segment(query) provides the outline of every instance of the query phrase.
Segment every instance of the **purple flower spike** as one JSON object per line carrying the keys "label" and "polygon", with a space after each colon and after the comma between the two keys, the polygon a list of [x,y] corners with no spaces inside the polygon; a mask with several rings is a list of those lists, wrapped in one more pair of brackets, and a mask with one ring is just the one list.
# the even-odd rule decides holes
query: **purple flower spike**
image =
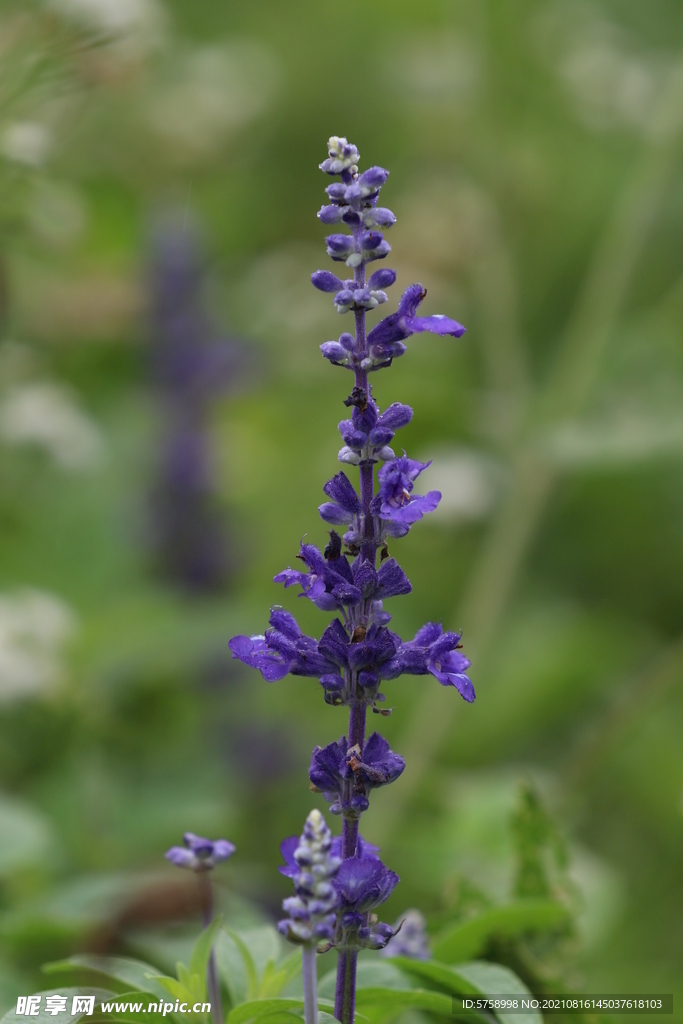
{"label": "purple flower spike", "polygon": [[401,341],[415,333],[427,331],[441,335],[462,336],[466,330],[460,323],[440,314],[422,318],[416,316],[417,308],[426,295],[426,291],[420,283],[411,285],[403,294],[397,312],[383,319],[369,332],[367,341],[370,347]]}
{"label": "purple flower spike", "polygon": [[[373,395],[370,373],[385,368],[406,352],[405,339],[424,331],[460,337],[465,327],[445,315],[417,316],[426,293],[421,284],[413,284],[402,294],[396,311],[367,332],[366,314],[388,300],[385,290],[396,282],[396,271],[388,268],[369,273],[368,265],[391,252],[382,232],[396,221],[392,211],[378,203],[389,172],[378,166],[359,173],[357,148],[342,136],[329,139],[328,158],[320,166],[323,171],[341,178],[326,187],[327,199],[318,216],[322,223],[336,225],[326,239],[328,256],[349,268],[346,278],[319,269],[310,278],[317,289],[331,294],[338,313],[353,313],[353,331],[319,345],[324,358],[355,373],[348,397],[342,400],[348,411],[338,427],[344,444],[337,455],[351,476],[341,471],[324,484],[325,502],[318,507],[321,518],[333,527],[324,550],[303,542],[298,556],[304,565],[282,571],[273,578],[287,589],[295,585],[317,608],[335,615],[318,640],[304,635],[292,615],[274,607],[264,636],[237,636],[229,643],[235,656],[273,680],[289,674],[318,678],[327,705],[348,707],[348,731],[339,741],[313,750],[309,772],[312,786],[342,818],[342,835],[333,840],[318,811],[308,817],[303,837],[286,839],[281,846],[286,865],[279,870],[295,880],[296,894],[283,902],[288,915],[278,926],[288,938],[303,945],[302,967],[305,1024],[316,1021],[316,954],[335,946],[338,952],[334,1015],[338,1021],[354,1021],[356,960],[359,949],[383,950],[397,933],[391,925],[377,922],[372,911],[390,896],[399,879],[359,835],[359,818],[368,809],[371,791],[399,778],[405,762],[376,731],[366,739],[367,711],[388,716],[382,683],[404,674],[433,675],[441,685],[456,687],[466,701],[474,700],[473,686],[465,673],[470,663],[460,651],[460,636],[430,622],[408,644],[390,630],[391,615],[384,609],[385,600],[411,592],[411,583],[387,547],[438,506],[439,491],[415,494],[415,481],[430,464],[396,455],[391,447],[396,431],[412,422],[413,410],[397,401],[381,412]],[[406,944],[393,949],[418,957],[428,955],[422,919],[405,922]],[[384,463],[375,476],[375,464]]]}
{"label": "purple flower spike", "polygon": [[236,849],[235,845],[224,839],[212,841],[189,832],[183,835],[183,847],[177,846],[170,848],[165,855],[166,859],[177,866],[189,869],[199,873],[211,870],[217,864],[230,858]]}
{"label": "purple flower spike", "polygon": [[405,766],[404,759],[391,751],[388,742],[376,731],[364,744],[362,757],[358,745],[349,748],[345,736],[324,748],[316,747],[313,752],[309,772],[310,781],[331,805],[330,812],[356,818],[367,809],[369,792],[373,789],[392,782],[399,777]]}

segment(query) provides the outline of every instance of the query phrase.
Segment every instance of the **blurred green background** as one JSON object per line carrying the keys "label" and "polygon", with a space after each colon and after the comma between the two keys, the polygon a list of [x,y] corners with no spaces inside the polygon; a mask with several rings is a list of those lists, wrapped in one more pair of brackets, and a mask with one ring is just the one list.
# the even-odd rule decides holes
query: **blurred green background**
{"label": "blurred green background", "polygon": [[[683,7],[674,1],[378,0],[375,4],[212,0],[3,0],[0,10],[0,236],[2,328],[0,363],[0,1004],[40,985],[40,962],[95,945],[162,956],[174,907],[148,894],[173,883],[162,854],[186,830],[233,839],[239,852],[221,874],[234,914],[273,917],[289,886],[276,872],[280,839],[299,830],[313,802],[305,774],[311,747],[338,738],[347,724],[310,679],[269,684],[230,659],[230,636],[263,631],[270,604],[282,602],[317,636],[328,618],[269,581],[295,557],[301,535],[322,545],[321,486],[335,471],[348,377],[322,360],[317,345],[350,327],[309,284],[310,272],[327,265],[317,212],[327,182],[318,170],[329,134],[345,134],[360,149],[362,164],[391,168],[383,199],[399,218],[389,237],[399,289],[419,279],[429,289],[425,313],[444,312],[468,325],[463,340],[413,337],[407,355],[374,382],[379,403],[409,402],[416,416],[399,440],[413,457],[435,460],[423,480],[444,493],[441,509],[393,546],[415,589],[391,608],[394,628],[407,639],[427,619],[462,629],[478,700],[470,707],[426,676],[385,684],[394,713],[381,728],[408,763],[401,781],[374,797],[362,828],[402,877],[386,919],[415,904],[434,922],[510,896],[515,870],[514,814],[520,783],[533,784],[568,844],[570,881],[581,909],[579,933],[562,971],[567,984],[590,991],[683,991],[683,476],[683,151]],[[150,371],[149,285],[155,223],[170,211],[189,238],[198,230],[207,258],[201,298],[216,335],[241,338],[231,386],[205,402],[212,467],[208,501],[223,530],[227,565],[219,587],[189,590],[162,572],[150,503],[170,414]]]}

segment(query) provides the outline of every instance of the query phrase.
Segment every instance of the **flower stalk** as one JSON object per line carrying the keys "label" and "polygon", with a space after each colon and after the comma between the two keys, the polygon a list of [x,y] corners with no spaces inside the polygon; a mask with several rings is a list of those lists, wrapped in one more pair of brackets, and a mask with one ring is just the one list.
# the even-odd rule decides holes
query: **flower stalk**
{"label": "flower stalk", "polygon": [[[211,872],[216,864],[229,859],[235,851],[235,847],[230,841],[223,839],[213,841],[189,832],[183,835],[183,845],[170,848],[165,855],[167,860],[179,867],[191,870],[196,874],[197,878],[203,925],[205,929],[212,923],[214,915],[214,905]],[[212,1024],[224,1024],[221,993],[213,946],[208,957],[206,983],[211,1009]]]}

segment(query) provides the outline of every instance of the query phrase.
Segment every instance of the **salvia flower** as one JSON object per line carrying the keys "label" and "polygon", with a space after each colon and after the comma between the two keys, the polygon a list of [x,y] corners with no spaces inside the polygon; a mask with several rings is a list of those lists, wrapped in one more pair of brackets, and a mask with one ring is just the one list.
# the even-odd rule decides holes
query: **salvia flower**
{"label": "salvia flower", "polygon": [[394,781],[399,777],[405,766],[404,759],[390,750],[388,742],[376,731],[364,744],[362,754],[359,745],[349,747],[345,736],[323,748],[317,747],[313,751],[309,772],[310,781],[331,805],[330,812],[356,818],[369,807],[368,796],[371,790]]}
{"label": "salvia flower", "polygon": [[416,315],[417,308],[428,293],[419,282],[408,287],[404,292],[398,306],[397,312],[388,316],[378,323],[368,334],[368,342],[371,346],[405,340],[413,334],[427,331],[440,335],[462,336],[466,330],[462,324],[442,314],[437,314],[427,317],[420,317]]}
{"label": "salvia flower", "polygon": [[362,948],[383,949],[394,934],[393,927],[383,923],[375,924],[370,913],[387,900],[400,880],[398,875],[386,867],[378,857],[357,856],[343,860],[333,882],[338,898],[338,921],[336,937],[336,944],[345,948]]}
{"label": "salvia flower", "polygon": [[387,957],[402,956],[424,960],[429,959],[431,955],[426,928],[426,920],[420,911],[416,909],[408,909],[398,920],[394,926],[394,936],[389,944],[382,951],[382,955]]}
{"label": "salvia flower", "polygon": [[434,490],[424,495],[413,495],[414,482],[418,475],[431,465],[431,461],[424,463],[410,459],[405,455],[386,463],[379,471],[378,478],[380,485],[379,492],[375,500],[375,507],[379,505],[379,513],[382,519],[409,526],[422,518],[424,514],[435,511],[441,498],[441,492]]}
{"label": "salvia flower", "polygon": [[428,623],[419,630],[412,641],[401,644],[393,666],[397,672],[416,675],[432,674],[442,685],[455,687],[464,699],[471,703],[475,698],[475,692],[470,679],[465,673],[471,662],[459,651],[461,634],[457,632],[444,631],[442,625],[435,623]]}
{"label": "salvia flower", "polygon": [[303,634],[293,615],[278,606],[271,608],[270,627],[264,635],[250,636],[239,635],[229,640],[229,646],[234,657],[251,667],[258,669],[266,681],[271,682],[281,679],[289,673],[294,675],[318,677],[335,670],[335,666],[327,661],[319,654],[317,641]]}
{"label": "salvia flower", "polygon": [[236,847],[229,841],[225,839],[211,840],[188,832],[183,835],[184,846],[173,846],[165,854],[166,859],[177,866],[200,872],[210,871],[216,864],[229,859],[235,851]]}
{"label": "salvia flower", "polygon": [[332,836],[319,810],[315,809],[308,815],[298,844],[291,854],[297,872],[289,876],[293,878],[296,895],[283,900],[283,908],[289,916],[278,923],[278,930],[290,941],[302,944],[312,944],[333,939],[336,925],[337,894],[332,882],[342,862],[332,851]]}

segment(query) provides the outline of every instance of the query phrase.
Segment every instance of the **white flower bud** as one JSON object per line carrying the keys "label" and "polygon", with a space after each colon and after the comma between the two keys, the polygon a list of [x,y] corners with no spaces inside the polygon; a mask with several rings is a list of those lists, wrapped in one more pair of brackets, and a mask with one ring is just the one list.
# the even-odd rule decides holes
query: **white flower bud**
{"label": "white flower bud", "polygon": [[347,446],[343,446],[339,451],[338,456],[338,461],[354,465],[358,465],[361,460],[360,454],[359,454]]}

